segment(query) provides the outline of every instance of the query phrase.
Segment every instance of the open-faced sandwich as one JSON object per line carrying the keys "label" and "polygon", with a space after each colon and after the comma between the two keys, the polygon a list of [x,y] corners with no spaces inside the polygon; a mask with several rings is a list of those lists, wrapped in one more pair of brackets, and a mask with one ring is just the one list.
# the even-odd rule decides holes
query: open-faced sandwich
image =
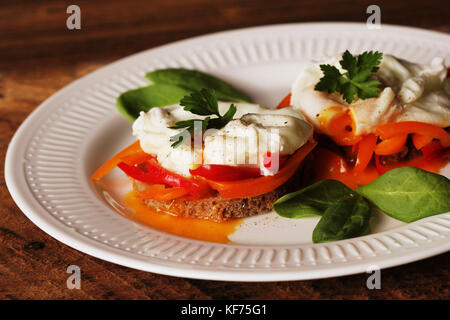
{"label": "open-faced sandwich", "polygon": [[181,69],[156,70],[146,75],[154,84],[123,93],[118,99],[118,110],[133,122],[133,134],[138,140],[102,165],[92,176],[93,181],[100,179],[117,166],[133,181],[133,192],[142,205],[181,217],[199,218],[217,222],[247,217],[273,210],[279,215],[288,218],[298,218],[316,215],[322,217],[313,232],[313,242],[333,241],[364,235],[370,231],[370,221],[377,207],[395,219],[410,222],[450,210],[450,180],[437,173],[448,163],[450,155],[450,85],[443,58],[434,58],[429,65],[421,65],[372,51],[355,56],[347,51],[341,55],[311,66],[302,71],[294,83],[291,91],[276,108],[264,108],[251,102],[247,96],[220,80],[197,71]]}
{"label": "open-faced sandwich", "polygon": [[[122,153],[114,163],[133,180],[134,189],[137,195],[146,205],[181,216],[203,218],[219,222],[231,218],[242,218],[272,210],[272,205],[279,197],[300,187],[301,179],[293,179],[303,160],[314,147],[316,143],[312,139],[313,129],[300,113],[292,109],[279,110],[263,108],[256,104],[244,103],[231,104],[217,101],[214,91],[203,89],[182,99],[180,104],[157,108],[152,108],[147,112],[142,111],[133,125],[133,135],[139,140]],[[102,169],[92,177],[97,180],[106,171]]]}

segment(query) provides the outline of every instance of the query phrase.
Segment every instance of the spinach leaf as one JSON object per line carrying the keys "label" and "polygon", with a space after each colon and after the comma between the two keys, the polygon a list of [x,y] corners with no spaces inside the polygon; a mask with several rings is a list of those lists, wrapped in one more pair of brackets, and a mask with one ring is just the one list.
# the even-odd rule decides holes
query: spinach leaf
{"label": "spinach leaf", "polygon": [[121,94],[117,100],[117,108],[121,114],[133,122],[139,116],[140,111],[147,111],[154,107],[162,107],[179,103],[183,97],[192,91],[183,88],[166,84],[155,84],[149,86],[127,91]]}
{"label": "spinach leaf", "polygon": [[406,222],[412,222],[425,217],[450,211],[450,180],[441,175],[429,172],[413,167],[403,167],[389,171],[378,178],[373,182],[367,185],[358,188],[357,192],[371,201],[384,212],[394,218]]}
{"label": "spinach leaf", "polygon": [[301,190],[283,196],[274,203],[273,208],[278,215],[288,218],[300,218],[315,215],[322,215],[327,208],[340,202],[358,196],[355,192],[342,183],[336,180],[323,180]]}
{"label": "spinach leaf", "polygon": [[354,196],[331,205],[324,212],[319,222],[314,229],[312,239],[314,243],[342,240],[345,239],[361,236],[369,233],[370,229],[370,218],[372,210],[369,204],[360,196]]}
{"label": "spinach leaf", "polygon": [[217,78],[202,72],[194,70],[172,68],[167,69],[161,69],[150,72],[146,74],[147,78],[156,84],[166,84],[178,86],[188,89],[191,91],[199,91],[204,88],[211,89],[215,91],[218,100],[234,102],[252,102],[248,96],[225,82]]}

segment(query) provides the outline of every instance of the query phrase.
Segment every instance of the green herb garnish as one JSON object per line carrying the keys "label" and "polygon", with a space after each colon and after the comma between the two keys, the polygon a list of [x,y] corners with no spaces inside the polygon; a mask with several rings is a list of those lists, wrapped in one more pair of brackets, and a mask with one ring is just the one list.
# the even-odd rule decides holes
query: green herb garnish
{"label": "green herb garnish", "polygon": [[[211,128],[220,129],[233,119],[233,117],[237,110],[234,104],[231,104],[227,112],[222,116],[219,111],[217,99],[214,90],[204,88],[199,91],[196,91],[182,98],[180,104],[185,110],[197,115],[209,116],[203,119],[193,119],[176,122],[174,126],[168,127],[172,129],[180,129],[185,128],[187,129],[174,136],[170,137],[170,142],[172,142],[172,147],[176,147],[183,142],[184,137],[192,135],[196,123],[200,124],[201,122],[202,133],[206,130]],[[210,116],[216,116],[215,118],[211,118]]]}
{"label": "green herb garnish", "polygon": [[169,68],[167,69],[160,69],[147,73],[146,76],[152,83],[147,86],[131,90],[121,93],[116,102],[118,111],[128,119],[134,121],[139,115],[141,111],[147,112],[154,107],[162,107],[179,103],[180,99],[191,93],[205,88],[214,90],[219,101],[240,102],[252,102],[252,100],[244,93],[222,80],[208,74],[199,71],[177,68]]}
{"label": "green herb garnish", "polygon": [[235,88],[231,85],[220,79],[200,71],[178,68],[169,68],[167,69],[161,69],[150,72],[146,74],[146,77],[154,83],[162,83],[177,86],[188,89],[192,92],[199,91],[204,88],[206,88],[214,90],[219,101],[242,102],[247,102],[251,103],[252,101],[246,94]]}
{"label": "green herb garnish", "polygon": [[177,86],[162,84],[154,84],[148,86],[126,91],[119,96],[116,103],[118,110],[122,115],[131,121],[136,120],[141,111],[147,112],[154,107],[161,107],[179,103],[180,99],[192,91]]}
{"label": "green herb garnish", "polygon": [[378,97],[380,92],[380,83],[372,74],[378,70],[383,54],[377,51],[366,51],[355,58],[348,50],[343,53],[342,60],[339,61],[342,68],[347,71],[343,74],[334,66],[327,64],[319,65],[323,73],[323,76],[313,89],[320,91],[326,91],[329,93],[337,92],[342,94],[344,100],[349,104],[353,102],[356,97],[363,99]]}
{"label": "green herb garnish", "polygon": [[314,243],[342,240],[349,238],[356,237],[368,234],[370,230],[370,218],[372,213],[372,209],[367,201],[361,196],[358,195],[341,201],[326,208],[319,222],[313,232],[312,238]]}
{"label": "green herb garnish", "polygon": [[297,218],[320,215],[330,206],[334,205],[344,200],[357,196],[356,192],[349,188],[344,184],[336,180],[329,179],[318,182],[300,190],[285,195],[276,201],[273,206],[274,210],[281,216],[287,218]]}
{"label": "green herb garnish", "polygon": [[412,222],[430,216],[450,211],[450,180],[444,176],[413,167],[404,167],[389,171],[377,178],[376,180],[369,184],[358,188],[357,192],[368,199],[388,215],[403,222]]}
{"label": "green herb garnish", "polygon": [[194,132],[195,124],[201,125],[201,129],[202,135],[205,130],[206,130],[210,117],[206,117],[206,118],[202,120],[200,119],[194,119],[176,122],[177,123],[173,126],[172,126],[168,128],[175,129],[181,129],[185,128],[187,129],[175,135],[170,137],[170,142],[172,142],[171,147],[175,148],[176,147],[183,142],[184,137],[191,137]]}
{"label": "green herb garnish", "polygon": [[300,218],[318,214],[321,218],[313,233],[313,242],[334,241],[368,234],[369,228],[369,222],[372,211],[372,204],[388,215],[403,222],[412,222],[430,216],[450,211],[450,180],[444,176],[412,167],[402,167],[387,172],[369,184],[358,188],[355,192],[337,180],[324,180],[296,192],[285,195],[274,203],[273,208],[279,215],[288,218]]}

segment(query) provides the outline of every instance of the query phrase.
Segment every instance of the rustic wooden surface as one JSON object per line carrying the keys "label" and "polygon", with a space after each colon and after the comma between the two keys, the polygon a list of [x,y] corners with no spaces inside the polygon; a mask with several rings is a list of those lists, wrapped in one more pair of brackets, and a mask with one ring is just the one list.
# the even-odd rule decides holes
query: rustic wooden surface
{"label": "rustic wooden surface", "polygon": [[[365,21],[367,5],[380,4],[383,23],[411,25],[450,33],[448,1],[359,1],[319,0],[295,1],[227,0],[223,1],[203,0],[169,0],[159,1],[115,0],[103,1],[81,0],[74,2],[81,7],[82,29],[78,31],[66,30],[66,8],[72,1],[0,0],[0,175],[0,299],[247,299],[423,299],[449,299],[449,253],[406,265],[382,271],[382,290],[368,290],[365,285],[368,274],[320,280],[270,283],[234,283],[183,279],[138,271],[108,263],[72,249],[48,236],[28,220],[17,207],[7,191],[3,177],[4,159],[7,146],[13,134],[30,112],[56,91],[76,79],[108,63],[126,55],[173,41],[211,32],[249,26],[280,23],[316,21]],[[81,290],[66,289],[67,266],[73,264],[80,266],[82,273]]]}

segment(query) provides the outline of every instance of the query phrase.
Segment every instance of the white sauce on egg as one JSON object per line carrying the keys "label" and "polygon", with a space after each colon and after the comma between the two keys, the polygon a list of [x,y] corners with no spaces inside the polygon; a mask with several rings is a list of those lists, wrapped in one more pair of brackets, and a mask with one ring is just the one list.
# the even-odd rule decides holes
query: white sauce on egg
{"label": "white sauce on egg", "polygon": [[[164,167],[170,170],[186,176],[190,176],[189,170],[201,164],[249,165],[259,167],[263,175],[269,175],[274,173],[264,168],[263,155],[268,151],[282,155],[290,155],[303,145],[311,138],[313,131],[312,127],[300,113],[290,108],[277,110],[264,108],[256,104],[242,103],[234,103],[237,109],[234,119],[224,127],[218,130],[208,130],[205,134],[203,154],[203,162],[198,163],[199,158],[195,156],[193,145],[189,143],[182,143],[175,148],[171,147],[170,137],[184,130],[182,129],[170,129],[176,122],[196,118],[201,119],[205,117],[190,113],[178,105],[150,109],[147,113],[142,112],[133,125],[133,135],[139,139],[142,149],[147,153],[156,155],[159,163]],[[219,102],[219,110],[222,115],[228,110],[230,103]]]}

